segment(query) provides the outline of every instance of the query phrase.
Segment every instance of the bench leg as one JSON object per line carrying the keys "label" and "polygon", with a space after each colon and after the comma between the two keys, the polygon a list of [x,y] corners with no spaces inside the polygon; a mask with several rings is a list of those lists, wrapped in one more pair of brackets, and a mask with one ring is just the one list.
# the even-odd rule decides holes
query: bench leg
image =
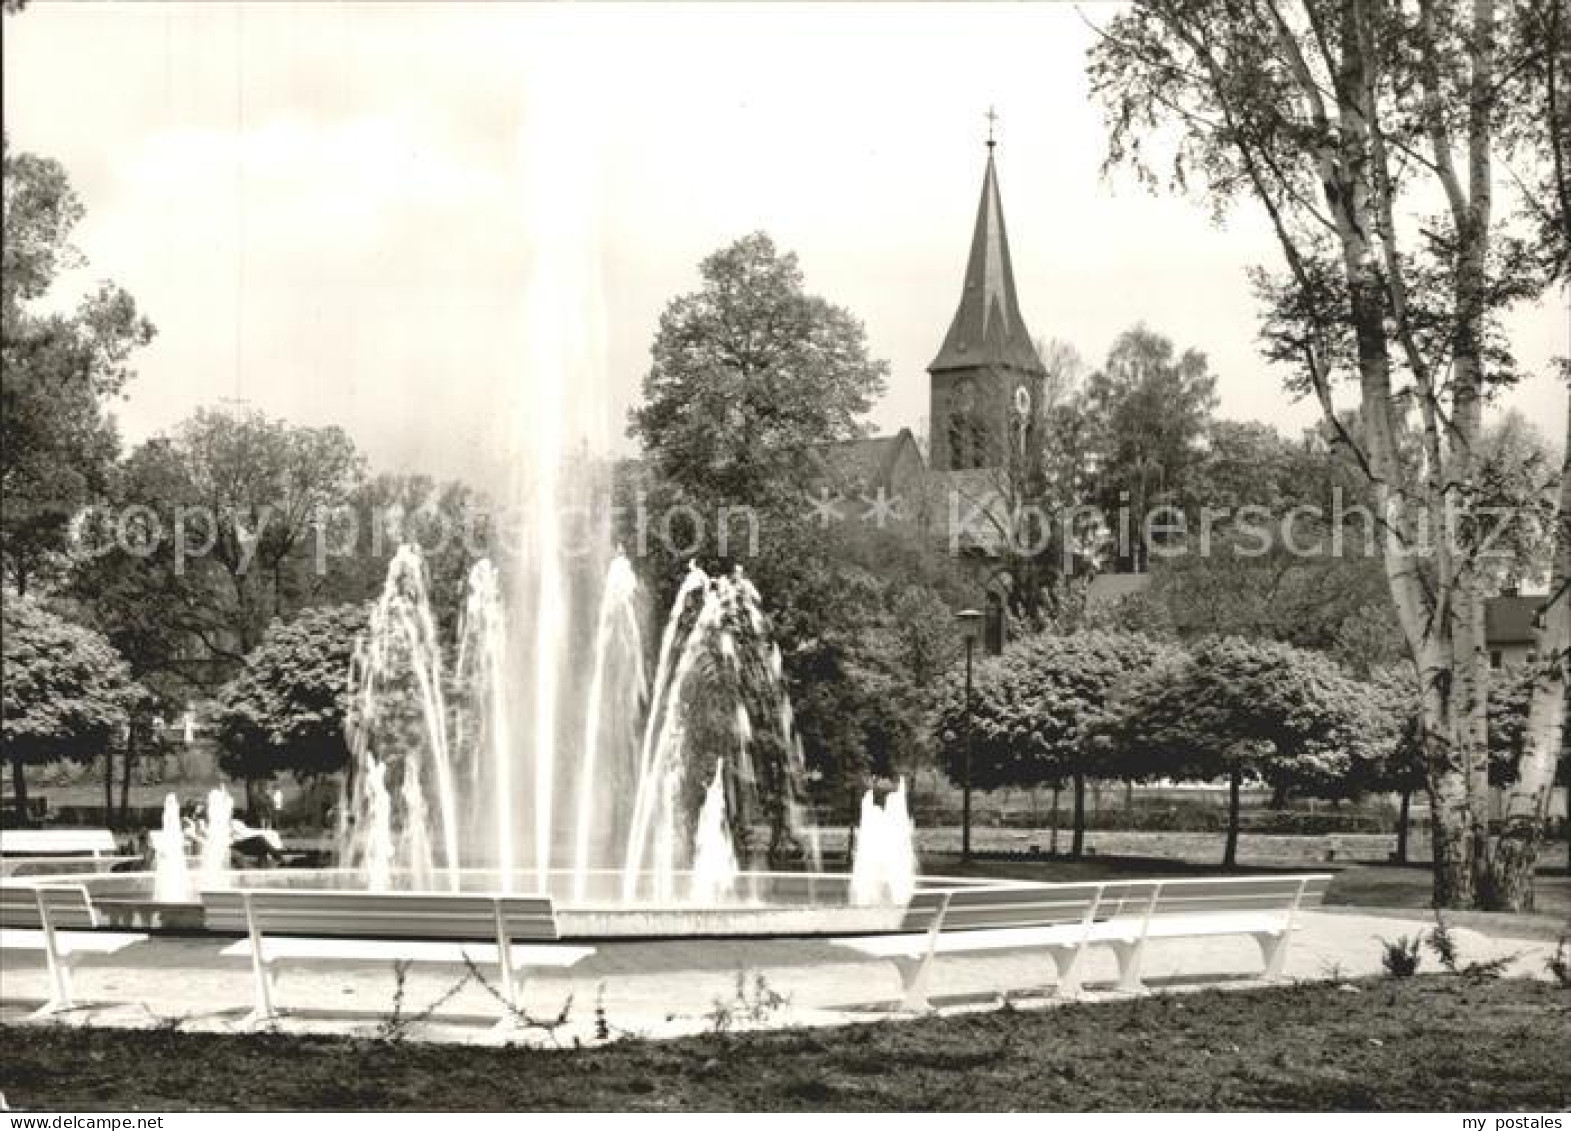
{"label": "bench leg", "polygon": [[41,1018],[74,1008],[73,986],[71,972],[78,957],[70,952],[58,953],[52,945],[46,949],[46,959],[52,987],[51,997],[29,1016],[33,1018]]}
{"label": "bench leg", "polygon": [[499,1004],[503,1014],[494,1027],[495,1031],[510,1031],[520,1027],[524,1019],[523,1002],[524,989],[529,979],[530,969],[527,967],[507,968],[502,973],[503,981],[500,992],[502,1000]]}
{"label": "bench leg", "polygon": [[1252,935],[1261,950],[1264,966],[1262,977],[1268,981],[1278,981],[1283,978],[1290,937],[1290,931],[1262,932]]}
{"label": "bench leg", "polygon": [[1119,966],[1119,980],[1117,986],[1119,992],[1131,994],[1142,994],[1147,992],[1141,979],[1145,944],[1143,939],[1131,942],[1113,941],[1109,943],[1114,951]]}
{"label": "bench leg", "polygon": [[920,957],[894,956],[892,960],[900,976],[902,987],[901,1010],[908,1012],[919,1013],[928,1012],[934,1009],[927,998],[932,962],[931,953]]}
{"label": "bench leg", "polygon": [[1057,970],[1058,978],[1054,997],[1066,1000],[1077,1000],[1082,993],[1081,972],[1083,945],[1072,947],[1053,947],[1048,950]]}
{"label": "bench leg", "polygon": [[274,1021],[279,1018],[274,1002],[277,986],[273,960],[268,960],[253,951],[254,1009],[242,1020],[242,1025],[253,1026]]}

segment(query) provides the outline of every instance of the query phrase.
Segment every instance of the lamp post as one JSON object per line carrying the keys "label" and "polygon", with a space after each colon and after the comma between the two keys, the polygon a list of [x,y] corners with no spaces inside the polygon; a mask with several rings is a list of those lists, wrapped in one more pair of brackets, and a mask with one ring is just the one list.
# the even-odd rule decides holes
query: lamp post
{"label": "lamp post", "polygon": [[955,614],[965,646],[964,732],[962,770],[962,861],[969,862],[971,855],[971,820],[973,701],[973,657],[975,644],[982,631],[985,614],[977,609],[964,609]]}

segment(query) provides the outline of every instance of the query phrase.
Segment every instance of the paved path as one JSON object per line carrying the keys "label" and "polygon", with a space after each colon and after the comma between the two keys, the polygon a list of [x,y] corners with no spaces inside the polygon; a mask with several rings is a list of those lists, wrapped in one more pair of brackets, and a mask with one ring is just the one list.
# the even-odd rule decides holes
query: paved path
{"label": "paved path", "polygon": [[[403,1015],[419,1015],[441,998],[440,1013],[407,1028],[413,1038],[467,1041],[589,1042],[595,1038],[597,1007],[616,1033],[663,1037],[710,1030],[726,1022],[742,1027],[847,1023],[884,1017],[900,986],[893,966],[814,941],[609,942],[567,974],[541,975],[526,988],[525,1010],[532,1018],[556,1018],[571,998],[567,1022],[556,1030],[494,1031],[497,1003],[485,988],[469,980],[462,967],[410,966],[403,988]],[[252,1002],[250,963],[218,956],[227,940],[158,938],[109,958],[88,959],[74,977],[78,1000],[95,1003],[50,1023],[138,1026],[172,1024],[198,1031],[235,1031]],[[299,1011],[278,1024],[287,1031],[374,1033],[393,1004],[398,984],[389,964],[306,961],[281,966],[278,1004]],[[1354,978],[1381,972],[1382,940],[1428,930],[1432,922],[1360,915],[1304,912],[1286,964],[1289,979]],[[1004,992],[1019,1008],[1047,1004],[1053,964],[1041,951],[939,957],[932,987],[934,1003],[945,1011],[997,1007]],[[1249,937],[1151,942],[1145,965],[1148,984],[1159,990],[1260,984],[1244,973],[1259,970],[1259,952]],[[42,955],[0,951],[0,1020],[16,1022],[48,995]],[[1507,972],[1513,976],[1544,976],[1552,943],[1494,938],[1456,928],[1464,960],[1516,955]],[[1092,948],[1086,972],[1092,998],[1107,994],[1117,968],[1106,948]],[[739,974],[749,1000],[756,1002],[758,981],[788,1002],[756,1011],[736,1000]],[[1423,970],[1439,967],[1431,951],[1424,951]]]}

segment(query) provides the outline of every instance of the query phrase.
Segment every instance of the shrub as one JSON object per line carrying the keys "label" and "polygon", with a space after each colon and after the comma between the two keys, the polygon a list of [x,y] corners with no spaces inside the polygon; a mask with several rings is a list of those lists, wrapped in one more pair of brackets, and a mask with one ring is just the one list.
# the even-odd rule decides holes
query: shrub
{"label": "shrub", "polygon": [[1401,936],[1395,941],[1381,940],[1383,947],[1382,964],[1387,974],[1394,978],[1410,978],[1417,972],[1421,962],[1421,948],[1424,935],[1420,932],[1411,937],[1405,935]]}
{"label": "shrub", "polygon": [[1556,949],[1547,961],[1547,968],[1561,987],[1566,988],[1571,988],[1571,957],[1568,957],[1568,936],[1562,935],[1557,942]]}
{"label": "shrub", "polygon": [[1438,956],[1443,967],[1450,973],[1472,981],[1491,981],[1500,978],[1507,967],[1520,956],[1519,952],[1500,956],[1486,961],[1461,962],[1459,948],[1439,909],[1435,910],[1436,925],[1429,937],[1429,946]]}

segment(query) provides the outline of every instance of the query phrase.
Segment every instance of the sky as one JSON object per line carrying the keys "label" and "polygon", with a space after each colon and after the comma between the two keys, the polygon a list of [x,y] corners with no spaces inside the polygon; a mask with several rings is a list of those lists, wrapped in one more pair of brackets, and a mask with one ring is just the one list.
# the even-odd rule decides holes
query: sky
{"label": "sky", "polygon": [[[927,372],[957,302],[983,170],[988,107],[998,112],[998,168],[1022,309],[1035,337],[1067,339],[1094,366],[1120,331],[1140,321],[1211,358],[1224,417],[1263,420],[1292,431],[1315,420],[1313,406],[1291,401],[1256,349],[1257,314],[1245,268],[1278,262],[1269,231],[1249,212],[1216,226],[1198,200],[1151,195],[1126,175],[1104,179],[1105,126],[1085,83],[1084,52],[1114,8],[1106,4],[653,6],[456,3],[74,4],[38,0],[4,25],[4,121],[12,146],[60,160],[87,207],[75,241],[90,265],[62,282],[58,303],[102,276],[126,286],[159,329],[117,414],[131,443],[171,428],[201,404],[236,400],[298,423],[344,425],[376,468],[477,476],[496,442],[501,406],[535,405],[560,365],[572,405],[621,446],[662,306],[698,285],[702,257],[755,229],[798,254],[808,287],[863,319],[872,354],[890,361],[889,390],[872,414],[875,431],[926,426]],[[1546,375],[1548,358],[1571,351],[1563,294],[1510,320],[1518,359],[1538,374],[1505,400],[1558,435],[1566,391]]]}

